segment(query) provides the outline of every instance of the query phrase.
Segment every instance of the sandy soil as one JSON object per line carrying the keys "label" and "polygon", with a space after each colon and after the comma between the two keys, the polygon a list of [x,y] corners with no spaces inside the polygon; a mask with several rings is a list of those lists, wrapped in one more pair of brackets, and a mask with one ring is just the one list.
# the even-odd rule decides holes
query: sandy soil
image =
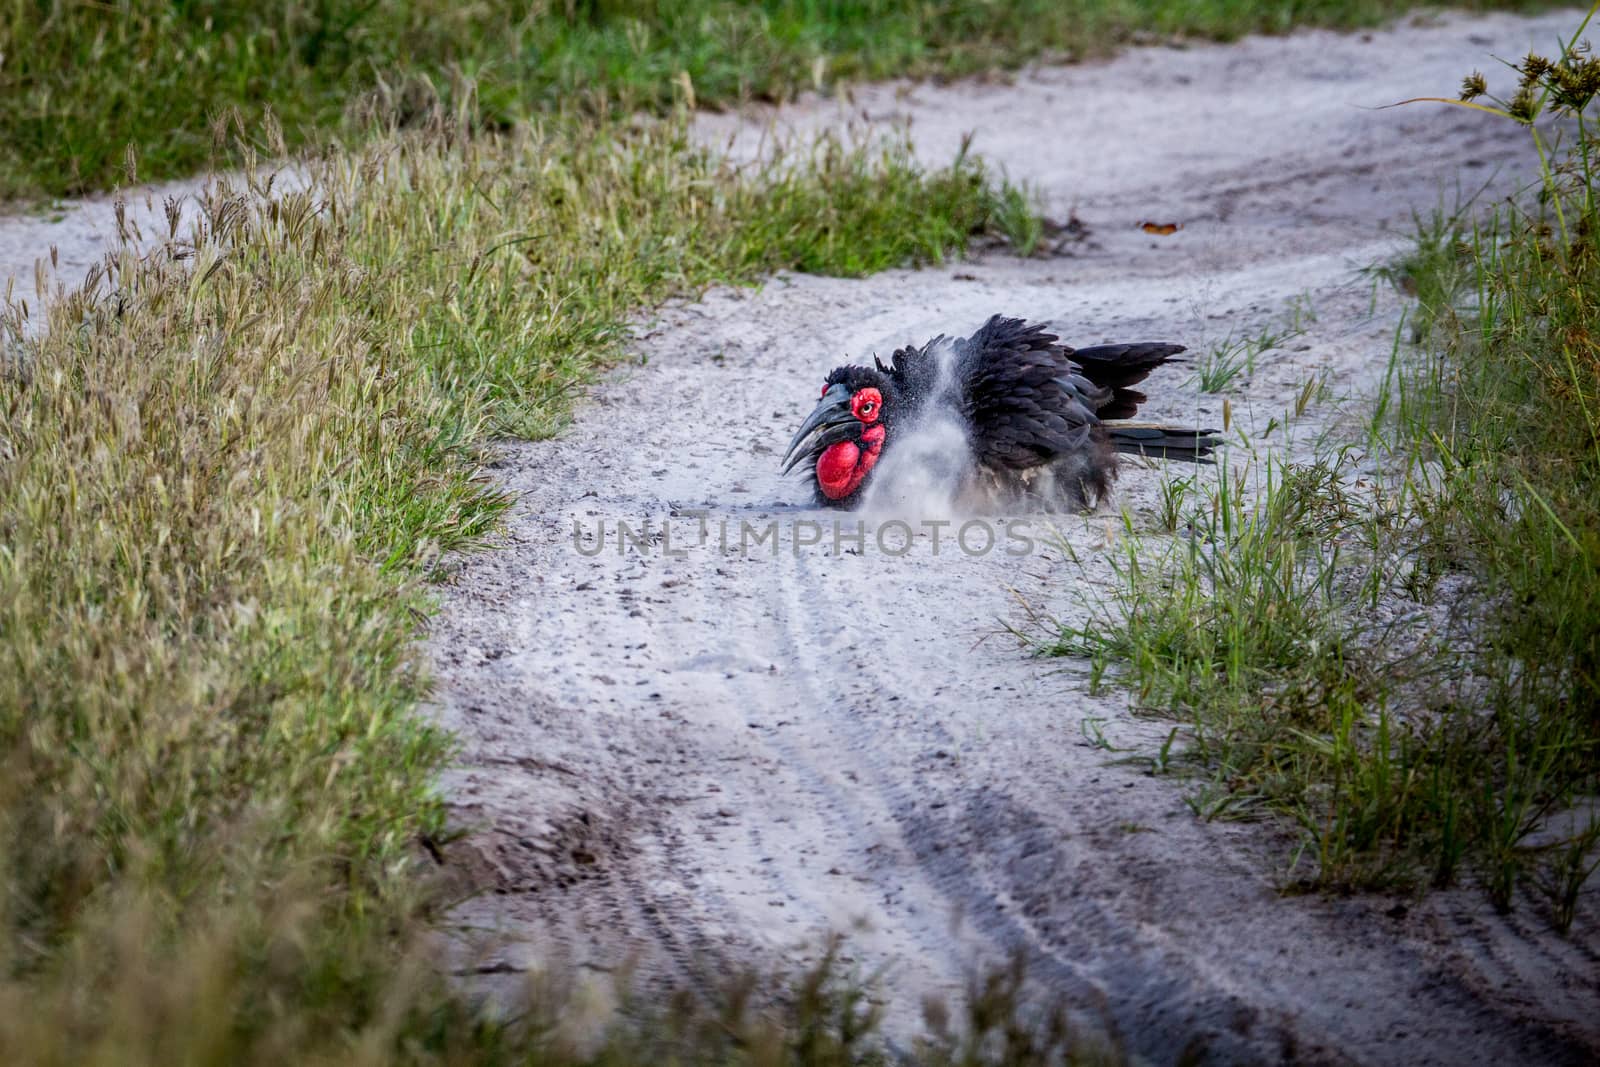
{"label": "sandy soil", "polygon": [[185,220],[195,207],[192,197],[205,184],[203,178],[145,184],[89,198],[0,211],[0,297],[28,303],[30,332],[43,327],[40,305],[59,296],[62,290],[80,285],[90,268],[100,263],[118,243],[116,204],[122,202],[129,235],[139,243],[150,245],[168,235],[167,202],[172,200]]}
{"label": "sandy soil", "polygon": [[[1475,67],[1507,87],[1494,59],[1549,45],[1578,20],[1571,13],[1532,20],[1446,18],[1361,37],[1315,33],[1227,46],[1137,49],[1111,62],[1031,70],[1006,83],[879,87],[766,115],[706,117],[702,136],[748,155],[770,120],[799,131],[852,122],[906,125],[929,162],[946,162],[969,131],[976,151],[1039,189],[1053,217],[1080,221],[1053,256],[1023,261],[992,253],[946,267],[849,281],[785,275],[757,291],[715,291],[642,324],[633,364],[593,393],[560,441],[505,447],[495,473],[520,495],[501,550],[463,559],[427,642],[440,678],[439,713],[464,741],[462,764],[444,783],[469,837],[448,858],[489,889],[455,910],[459,930],[490,934],[490,954],[462,953],[461,968],[492,981],[556,958],[603,976],[632,958],[661,981],[706,981],[732,962],[790,966],[814,958],[825,930],[853,930],[848,952],[865,973],[885,966],[895,1034],[911,1030],[923,994],[957,995],[972,969],[1022,952],[1036,988],[1112,1028],[1138,1056],[1161,1064],[1197,1048],[1212,1062],[1581,1063],[1600,1053],[1600,893],[1592,883],[1573,937],[1554,936],[1531,906],[1497,917],[1471,889],[1415,900],[1282,896],[1287,840],[1270,827],[1203,823],[1189,812],[1182,783],[1145,774],[1086,741],[1089,724],[1120,745],[1158,745],[1166,728],[1132,718],[1123,697],[1090,698],[1079,666],[1028,659],[1002,627],[1029,623],[1025,603],[1064,616],[1107,589],[1115,509],[1059,525],[1080,563],[1047,543],[1043,519],[1004,528],[986,555],[933,545],[927,509],[901,516],[920,531],[905,555],[892,516],[871,515],[864,543],[794,545],[818,520],[800,480],[779,477],[776,460],[834,363],[976,326],[994,311],[1053,321],[1070,343],[1155,338],[1206,347],[1284,321],[1291,300],[1315,313],[1304,334],[1267,353],[1232,403],[1241,424],[1260,429],[1318,375],[1339,395],[1359,394],[1386,363],[1401,305],[1360,271],[1404,247],[1412,216],[1492,183],[1495,196],[1532,172],[1530,145],[1514,126],[1445,108],[1368,109],[1413,95],[1447,94]],[[109,199],[0,221],[0,271],[29,296],[34,257],[56,243],[68,281],[97,257],[114,230]],[[1184,368],[1151,379],[1152,416],[1215,423],[1221,398],[1199,395]],[[1128,467],[1116,502],[1142,514],[1156,505],[1162,472]],[[777,522],[779,545],[739,554],[740,524]],[[619,552],[617,522],[653,536]],[[1170,237],[1143,233],[1143,221],[1184,224]],[[1302,423],[1302,438],[1322,428],[1326,404]]]}
{"label": "sandy soil", "polygon": [[[1159,1063],[1200,1047],[1216,1062],[1592,1062],[1600,1046],[1600,952],[1593,890],[1574,938],[1554,937],[1529,907],[1497,918],[1473,890],[1416,901],[1281,896],[1287,845],[1267,827],[1201,823],[1185,805],[1183,785],[1114,763],[1082,731],[1093,720],[1120,744],[1157,744],[1165,729],[1133,720],[1122,697],[1089,698],[1080,669],[1028,659],[1001,626],[1027,623],[1022,601],[1070,614],[1074,589],[1104,590],[1112,512],[1062,525],[1082,564],[1041,543],[1031,555],[979,554],[934,547],[927,527],[901,557],[902,532],[873,515],[865,544],[794,546],[812,512],[800,481],[779,477],[776,460],[832,365],[942,332],[967,332],[996,310],[1052,321],[1070,342],[1170,338],[1197,349],[1283,320],[1294,299],[1316,313],[1306,334],[1267,354],[1233,406],[1246,425],[1263,426],[1315,375],[1345,395],[1369,385],[1388,359],[1400,306],[1359,272],[1404,246],[1412,217],[1491,181],[1501,193],[1532,171],[1526,136],[1512,126],[1444,108],[1367,109],[1414,95],[1449,93],[1475,67],[1504,82],[1491,58],[1549,44],[1575,17],[1445,19],[1360,37],[1313,33],[1228,46],[1137,50],[1108,63],[1030,70],[1006,84],[880,87],[767,115],[706,117],[702,134],[748,155],[769,119],[801,132],[852,121],[907,124],[925,158],[942,163],[971,130],[974,150],[1040,189],[1052,215],[1088,228],[1053,256],[1024,262],[998,255],[855,282],[785,275],[757,291],[715,291],[642,326],[638,360],[595,392],[560,441],[507,447],[496,474],[521,496],[501,551],[465,559],[431,637],[445,719],[466,741],[464,765],[447,783],[461,823],[477,828],[464,851],[494,889],[457,910],[461,927],[508,938],[477,967],[499,973],[549,960],[553,944],[572,964],[605,973],[633,955],[648,972],[689,980],[720,973],[722,960],[794,963],[814,957],[822,930],[851,929],[850,952],[864,972],[886,965],[897,1033],[911,1028],[922,993],[956,994],[973,966],[1024,952],[1037,987],[1109,1023],[1135,1053]],[[1155,416],[1215,422],[1220,406],[1176,368],[1151,381]],[[1118,498],[1136,512],[1154,507],[1161,472],[1128,468]],[[741,522],[778,522],[779,551],[738,552]],[[616,522],[653,531],[647,546],[620,551]],[[1142,221],[1183,223],[1169,238],[1145,234]]]}
{"label": "sandy soil", "polygon": [[[119,249],[118,205],[132,249],[141,254],[157,253],[174,234],[184,236],[201,214],[200,194],[212,177],[199,176],[163,182],[138,183],[87,198],[30,205],[0,205],[0,303],[7,301],[27,307],[24,330],[31,335],[47,327],[42,307],[82,284],[87,274]],[[270,172],[273,190],[278,193],[304,188],[310,179],[303,169],[292,163]],[[234,171],[223,178],[242,185],[244,174]]]}

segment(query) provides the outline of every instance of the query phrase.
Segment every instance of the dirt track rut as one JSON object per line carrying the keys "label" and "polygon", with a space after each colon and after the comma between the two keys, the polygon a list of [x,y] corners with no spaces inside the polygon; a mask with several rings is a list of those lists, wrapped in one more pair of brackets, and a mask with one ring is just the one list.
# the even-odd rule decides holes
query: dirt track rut
{"label": "dirt track rut", "polygon": [[[878,548],[874,515],[865,545],[792,547],[797,522],[817,519],[799,482],[778,476],[777,458],[831,365],[943,332],[965,333],[996,311],[1053,321],[1069,343],[1170,338],[1196,349],[1282,321],[1292,300],[1315,312],[1305,334],[1266,354],[1233,406],[1243,424],[1260,428],[1319,374],[1341,395],[1369,386],[1388,358],[1400,305],[1359,271],[1402,247],[1411,217],[1493,179],[1495,196],[1532,171],[1528,141],[1511,125],[1446,109],[1367,110],[1412,95],[1448,93],[1468,71],[1549,43],[1578,21],[1568,13],[1532,20],[1451,18],[1360,37],[1317,33],[1185,49],[1140,49],[1107,63],[1027,71],[1009,84],[864,89],[849,113],[879,124],[906,121],[929,161],[947,160],[968,130],[976,151],[1042,190],[1051,214],[1088,227],[1058,255],[1024,262],[998,255],[856,281],[793,277],[667,309],[640,330],[638,357],[586,400],[559,441],[507,446],[495,472],[519,497],[502,550],[464,559],[430,639],[443,717],[466,739],[465,762],[447,783],[460,820],[477,831],[460,852],[495,889],[457,910],[461,927],[504,935],[489,971],[564,955],[576,966],[608,970],[636,952],[647,971],[679,979],[717,973],[724,959],[793,963],[814,956],[823,930],[854,930],[849,951],[865,970],[888,964],[898,1030],[912,1026],[921,993],[957,993],[970,968],[1021,950],[1038,987],[1109,1023],[1136,1054],[1164,1063],[1192,1044],[1216,1062],[1578,1063],[1600,1052],[1600,966],[1594,889],[1572,939],[1554,936],[1526,909],[1501,919],[1470,889],[1418,902],[1281,896],[1276,887],[1287,849],[1269,828],[1197,821],[1178,782],[1141,773],[1087,742],[1087,722],[1121,745],[1157,745],[1166,728],[1132,719],[1122,698],[1091,698],[1072,664],[1028,660],[1000,627],[1028,624],[1022,603],[1070,613],[1069,585],[1106,589],[1115,512],[1060,523],[1082,565],[1048,544],[1034,519],[1035,552],[971,555],[921,536],[901,557]],[[1215,422],[1221,407],[1174,367],[1150,381],[1154,417]],[[720,530],[737,545],[741,521],[779,524],[778,554],[722,552]],[[1154,509],[1161,472],[1128,467],[1117,498],[1137,514]],[[757,119],[708,117],[703,135],[749,152]],[[617,521],[670,529],[670,544],[618,552]],[[835,105],[815,102],[775,116],[800,131],[843,120]],[[1172,237],[1146,235],[1139,222],[1183,222]]]}

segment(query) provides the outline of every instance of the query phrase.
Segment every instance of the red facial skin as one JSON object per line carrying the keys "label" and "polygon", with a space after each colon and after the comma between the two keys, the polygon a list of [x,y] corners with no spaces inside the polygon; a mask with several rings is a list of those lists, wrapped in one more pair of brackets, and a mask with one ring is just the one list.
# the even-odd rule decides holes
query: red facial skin
{"label": "red facial skin", "polygon": [[827,448],[819,457],[816,464],[816,477],[823,494],[832,500],[844,499],[856,491],[879,460],[886,430],[878,421],[882,410],[882,398],[879,390],[869,387],[858,391],[851,399],[851,413],[867,427],[860,434],[861,445],[849,441],[837,443]]}

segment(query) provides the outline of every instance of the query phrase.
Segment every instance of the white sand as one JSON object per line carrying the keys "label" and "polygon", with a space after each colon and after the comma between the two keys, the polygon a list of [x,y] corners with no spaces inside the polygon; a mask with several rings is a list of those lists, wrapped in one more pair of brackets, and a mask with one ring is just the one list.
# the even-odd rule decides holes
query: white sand
{"label": "white sand", "polygon": [[[1279,895],[1289,842],[1270,827],[1197,821],[1177,780],[1148,776],[1085,740],[1086,723],[1121,745],[1157,746],[1168,727],[1134,720],[1122,695],[1090,698],[1080,664],[1027,659],[1000,627],[1029,624],[1022,601],[1062,615],[1078,611],[1070,589],[1106,590],[1116,511],[1061,524],[1083,566],[1055,551],[973,557],[922,537],[907,555],[831,554],[831,542],[793,552],[794,522],[818,519],[799,480],[779,477],[776,461],[831,366],[1009,313],[1056,322],[1068,343],[1170,339],[1195,349],[1282,322],[1293,298],[1316,312],[1306,334],[1267,354],[1233,404],[1238,421],[1259,431],[1317,374],[1344,396],[1366,389],[1387,362],[1401,304],[1358,272],[1405,247],[1413,217],[1490,181],[1499,196],[1534,173],[1527,135],[1505,121],[1436,106],[1368,110],[1413,95],[1448,95],[1474,67],[1505,91],[1510,78],[1491,58],[1547,48],[1579,19],[1570,13],[1533,19],[1447,17],[1365,36],[1310,33],[1223,46],[1136,49],[1110,62],[1028,70],[1010,83],[875,87],[858,92],[847,116],[832,102],[803,103],[776,116],[785,128],[906,122],[929,162],[946,163],[967,131],[978,153],[1040,189],[1053,217],[1076,214],[1090,233],[1057,256],[1023,262],[999,255],[855,282],[785,275],[758,291],[723,291],[661,313],[635,344],[640,358],[580,405],[574,427],[558,442],[507,447],[496,474],[520,495],[501,550],[465,558],[430,635],[443,717],[465,740],[463,766],[446,780],[459,819],[478,831],[451,855],[496,889],[456,910],[460,925],[508,938],[483,965],[494,972],[554,957],[605,972],[631,957],[662,980],[714,980],[731,961],[783,966],[813,958],[823,930],[855,929],[849,951],[865,973],[887,964],[895,1033],[911,1030],[921,994],[957,994],[970,969],[1023,952],[1036,989],[1114,1027],[1132,1050],[1160,1064],[1194,1042],[1215,1062],[1592,1063],[1600,1047],[1600,903],[1592,883],[1573,935],[1560,938],[1528,906],[1499,918],[1472,888],[1411,900]],[[31,301],[33,260],[56,243],[69,282],[100,254],[113,230],[109,198],[0,222],[0,287],[13,271]],[[1175,367],[1150,380],[1152,417],[1216,423],[1222,406]],[[672,548],[618,555],[614,521],[659,526],[673,508],[705,510],[712,543],[696,545],[697,519],[672,521]],[[780,556],[721,554],[719,525],[779,520]],[[706,117],[703,136],[749,154],[768,115]],[[1155,507],[1161,472],[1126,468],[1117,501],[1140,514]],[[586,558],[572,544],[573,524],[608,523],[606,550]],[[1173,237],[1143,234],[1141,221],[1184,223]],[[1302,438],[1322,428],[1326,405],[1302,424]]]}
{"label": "white sand", "polygon": [[[913,1026],[921,993],[956,994],[972,966],[1023,951],[1037,987],[1111,1023],[1136,1052],[1163,1063],[1196,1038],[1218,1062],[1299,1060],[1418,1064],[1582,1062],[1600,1049],[1600,955],[1593,890],[1572,939],[1554,936],[1528,907],[1498,918],[1472,888],[1411,902],[1279,895],[1289,844],[1268,827],[1197,821],[1177,780],[1149,776],[1085,742],[1082,725],[1096,719],[1116,742],[1156,747],[1168,728],[1131,719],[1124,696],[1089,698],[1079,665],[1028,660],[999,626],[1028,622],[1012,592],[1057,614],[1075,611],[1068,585],[1106,586],[1114,512],[1064,525],[1083,570],[1050,551],[1024,558],[931,551],[926,537],[906,556],[831,554],[831,542],[792,553],[793,521],[819,518],[799,480],[779,477],[776,462],[833,364],[976,326],[995,311],[1054,321],[1069,342],[1172,339],[1196,348],[1283,321],[1286,302],[1300,296],[1317,315],[1307,334],[1268,354],[1233,407],[1258,430],[1319,373],[1345,395],[1369,386],[1388,360],[1401,304],[1358,272],[1406,247],[1413,217],[1499,176],[1490,198],[1534,173],[1527,135],[1507,122],[1440,106],[1368,110],[1413,95],[1448,95],[1476,67],[1503,91],[1509,79],[1489,55],[1517,56],[1577,23],[1571,14],[1531,20],[1447,18],[1363,37],[1313,33],[1225,46],[1138,49],[1108,63],[1029,70],[1007,85],[887,86],[858,91],[849,117],[909,123],[919,151],[938,164],[973,130],[975,151],[1039,188],[1056,218],[1074,211],[1091,233],[1060,256],[1023,262],[1001,256],[855,281],[784,275],[759,291],[722,291],[662,313],[637,340],[641,360],[595,392],[561,441],[507,448],[498,476],[520,495],[503,550],[466,559],[431,638],[446,719],[467,740],[466,766],[448,781],[461,821],[482,828],[468,846],[497,890],[458,910],[463,925],[529,938],[484,961],[491,969],[550,959],[552,942],[575,964],[606,970],[636,952],[646,971],[677,979],[719,975],[723,958],[792,964],[813,957],[821,930],[854,928],[852,956],[865,971],[888,964],[897,1033]],[[1150,381],[1155,417],[1216,422],[1221,406],[1173,368]],[[658,526],[672,509],[705,509],[712,543],[698,546],[696,518],[671,522],[672,549],[618,555],[614,521]],[[780,520],[781,556],[744,559],[718,551],[719,526]],[[703,135],[748,156],[769,115],[706,117]],[[806,131],[843,121],[836,104],[815,101],[777,114],[781,127]],[[1118,498],[1136,512],[1153,508],[1161,473],[1128,468]],[[572,543],[573,524],[608,523],[606,550],[588,559]],[[1144,234],[1141,221],[1184,223],[1170,238]]]}

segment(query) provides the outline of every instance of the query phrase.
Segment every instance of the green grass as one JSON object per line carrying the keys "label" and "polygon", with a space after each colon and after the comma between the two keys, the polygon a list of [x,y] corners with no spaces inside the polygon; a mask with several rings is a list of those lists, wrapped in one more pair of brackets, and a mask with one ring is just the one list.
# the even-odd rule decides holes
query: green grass
{"label": "green grass", "polygon": [[[419,932],[440,895],[428,883],[425,845],[448,834],[434,780],[453,744],[416,709],[428,683],[413,641],[432,602],[427,580],[440,553],[478,545],[508,502],[478,466],[495,434],[545,435],[560,427],[575,392],[622,353],[635,311],[718,281],[747,282],[784,267],[850,275],[954,254],[999,223],[1011,194],[971,158],[926,171],[900,146],[849,146],[827,139],[811,151],[737,169],[689,145],[682,118],[626,126],[566,115],[500,135],[467,133],[434,108],[405,133],[376,133],[361,152],[308,161],[304,191],[276,192],[245,151],[243,178],[210,186],[197,223],[176,227],[169,252],[142,258],[123,248],[107,272],[48,308],[49,332],[27,340],[21,306],[6,308],[0,353],[0,917],[0,1061],[9,1063],[488,1062],[561,1062],[530,1017],[498,1027],[479,1020],[435,975]],[[870,1021],[859,1003],[827,1015],[820,991],[787,1029],[761,1017],[682,1039],[684,1062],[855,1062]],[[286,150],[269,127],[262,141],[275,158]]]}
{"label": "green grass", "polygon": [[1254,333],[1237,336],[1231,333],[1201,356],[1196,369],[1196,383],[1201,391],[1207,393],[1220,393],[1232,391],[1236,384],[1241,384],[1253,376],[1258,358],[1264,353],[1280,347],[1305,333],[1305,323],[1315,321],[1315,314],[1303,299],[1292,300],[1282,327],[1265,326]]}
{"label": "green grass", "polygon": [[[1558,147],[1530,128],[1546,165],[1543,187],[1523,205],[1423,226],[1414,256],[1383,271],[1417,299],[1413,346],[1397,341],[1389,375],[1373,406],[1366,440],[1296,464],[1238,449],[1211,479],[1187,479],[1168,488],[1158,525],[1192,534],[1166,546],[1132,544],[1119,564],[1119,600],[1048,636],[1044,651],[1090,657],[1096,682],[1130,685],[1143,711],[1183,725],[1155,764],[1177,763],[1199,777],[1192,804],[1205,817],[1279,815],[1296,820],[1304,835],[1288,866],[1287,885],[1350,889],[1476,882],[1500,910],[1528,903],[1563,930],[1575,920],[1580,889],[1599,864],[1600,818],[1591,805],[1600,788],[1600,252],[1590,102],[1600,87],[1600,62],[1573,51],[1555,61],[1526,58],[1522,88],[1512,100],[1490,104],[1506,122],[1552,108],[1569,118],[1570,136]],[[1357,474],[1362,447],[1384,463],[1384,477]]]}
{"label": "green grass", "polygon": [[[1395,14],[1397,5],[1381,0],[862,0],[555,0],[502,4],[401,3],[396,0],[274,0],[268,3],[36,0],[0,3],[0,200],[77,194],[121,182],[131,145],[145,181],[195,172],[215,158],[214,128],[235,113],[251,131],[273,112],[292,147],[353,129],[348,120],[374,98],[416,114],[409,102],[442,91],[492,129],[577,103],[596,111],[659,109],[686,97],[714,107],[750,98],[777,99],[844,79],[983,72],[1047,54],[1078,56],[1098,53],[1143,34],[1228,39],[1255,31],[1282,32],[1297,26],[1370,27]],[[1470,0],[1465,7],[1535,7],[1535,0]]]}
{"label": "green grass", "polygon": [[1395,877],[1392,849],[1384,836],[1395,816],[1381,782],[1363,782],[1362,753],[1368,740],[1391,746],[1410,736],[1387,703],[1391,690],[1405,678],[1422,674],[1410,630],[1365,621],[1356,609],[1389,590],[1367,586],[1392,561],[1378,519],[1387,509],[1352,483],[1347,463],[1292,464],[1268,457],[1222,460],[1216,473],[1176,481],[1164,498],[1158,525],[1185,535],[1162,550],[1147,543],[1131,525],[1116,565],[1118,596],[1046,637],[1041,652],[1089,658],[1094,689],[1113,683],[1132,686],[1144,713],[1179,719],[1184,726],[1150,762],[1158,772],[1183,767],[1201,776],[1190,803],[1205,818],[1257,818],[1273,812],[1289,816],[1304,828],[1316,879],[1327,885],[1373,885]]}

